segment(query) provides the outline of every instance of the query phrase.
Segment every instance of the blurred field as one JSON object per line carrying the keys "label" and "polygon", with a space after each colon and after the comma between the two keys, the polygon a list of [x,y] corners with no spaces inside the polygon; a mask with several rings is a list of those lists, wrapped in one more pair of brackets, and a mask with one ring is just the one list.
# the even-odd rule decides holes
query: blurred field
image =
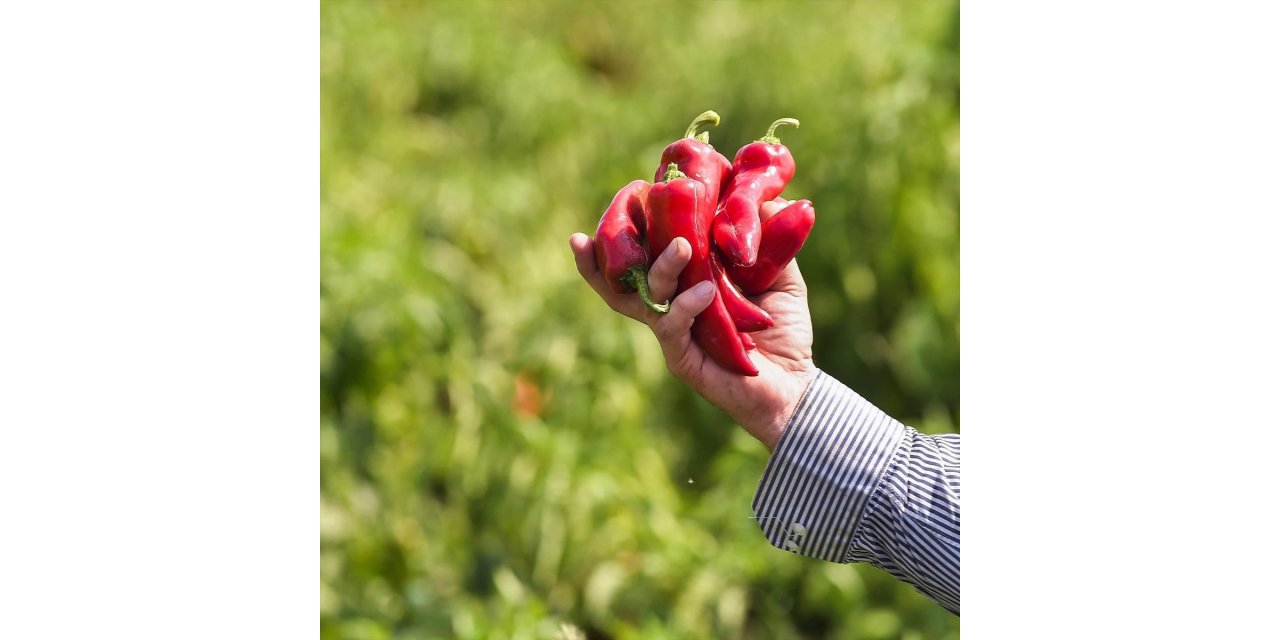
{"label": "blurred field", "polygon": [[607,309],[576,274],[566,242],[571,231],[591,231],[614,191],[631,179],[651,177],[660,152],[701,111],[714,108],[725,119],[710,138],[729,157],[779,116],[797,117],[802,127],[780,132],[797,160],[798,174],[784,195],[814,201],[818,224],[799,259],[811,290],[817,363],[899,419],[927,432],[956,431],[959,424],[959,115],[958,4],[951,2],[496,3],[329,0],[321,5],[321,631],[324,638],[559,638],[567,624],[597,638],[958,638],[959,619],[877,569],[805,559],[769,546],[750,517],[750,502],[768,451],[667,375],[648,329]]}

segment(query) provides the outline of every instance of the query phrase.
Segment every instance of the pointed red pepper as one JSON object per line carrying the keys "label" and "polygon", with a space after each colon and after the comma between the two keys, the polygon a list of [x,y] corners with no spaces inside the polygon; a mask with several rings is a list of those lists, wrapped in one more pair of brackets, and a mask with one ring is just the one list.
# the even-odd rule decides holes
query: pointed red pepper
{"label": "pointed red pepper", "polygon": [[[692,247],[692,257],[677,279],[677,295],[703,281],[715,279],[709,234],[712,212],[706,208],[705,187],[701,182],[687,177],[673,163],[668,166],[665,181],[652,185],[646,200],[649,246],[655,249],[668,246],[676,237],[684,237]],[[693,339],[716,363],[728,370],[747,376],[758,376],[758,370],[748,357],[742,340],[717,290],[710,305],[694,319],[692,330]]]}
{"label": "pointed red pepper", "polygon": [[717,251],[713,249],[711,254],[718,291],[733,322],[738,331],[747,333],[774,327],[774,321],[769,314],[746,298],[729,276],[717,255]]}
{"label": "pointed red pepper", "polygon": [[655,304],[650,298],[647,282],[649,256],[644,247],[645,223],[644,203],[652,184],[642,180],[635,180],[619,190],[599,221],[594,240],[594,248],[597,265],[611,288],[620,294],[638,291],[646,306],[659,313],[665,313],[670,309],[668,304]]}
{"label": "pointed red pepper", "polygon": [[790,152],[773,133],[780,125],[799,126],[799,121],[792,118],[781,118],[772,123],[764,137],[741,148],[734,158],[731,182],[721,195],[713,226],[714,242],[724,253],[731,265],[750,266],[757,260],[760,243],[760,208],[763,203],[780,195],[795,173],[795,163]]}
{"label": "pointed red pepper", "polygon": [[803,246],[815,223],[815,212],[809,200],[799,200],[790,204],[762,223],[760,249],[755,264],[749,267],[730,265],[726,267],[727,274],[746,294],[754,295],[767,291]]}
{"label": "pointed red pepper", "polygon": [[732,168],[728,159],[709,144],[709,132],[697,133],[702,124],[718,125],[721,117],[714,111],[708,110],[696,117],[686,130],[685,137],[673,142],[664,149],[659,166],[655,172],[654,183],[661,182],[670,164],[675,163],[679,171],[703,184],[705,188],[704,197],[708,205],[707,211],[715,212],[721,189]]}

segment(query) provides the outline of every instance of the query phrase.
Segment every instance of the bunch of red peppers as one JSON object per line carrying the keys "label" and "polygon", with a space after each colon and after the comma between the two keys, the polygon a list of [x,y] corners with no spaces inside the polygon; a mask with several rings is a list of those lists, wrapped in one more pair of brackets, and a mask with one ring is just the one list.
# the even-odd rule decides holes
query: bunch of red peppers
{"label": "bunch of red peppers", "polygon": [[807,200],[796,201],[763,220],[762,205],[779,196],[795,174],[795,161],[775,133],[778,126],[800,126],[796,119],[783,118],[772,123],[763,137],[739,149],[732,163],[709,143],[709,133],[697,131],[705,124],[718,125],[721,117],[709,110],[694,119],[684,137],[670,144],[663,152],[652,183],[637,179],[621,189],[601,217],[594,240],[597,264],[613,289],[619,293],[636,292],[650,309],[665,314],[670,306],[652,301],[647,285],[647,272],[653,261],[676,237],[684,237],[692,248],[692,258],[679,277],[676,295],[707,279],[717,283],[714,301],[693,321],[692,338],[719,366],[750,377],[759,374],[747,353],[755,347],[751,333],[773,327],[773,318],[747,297],[767,291],[805,243],[816,219],[812,204]]}

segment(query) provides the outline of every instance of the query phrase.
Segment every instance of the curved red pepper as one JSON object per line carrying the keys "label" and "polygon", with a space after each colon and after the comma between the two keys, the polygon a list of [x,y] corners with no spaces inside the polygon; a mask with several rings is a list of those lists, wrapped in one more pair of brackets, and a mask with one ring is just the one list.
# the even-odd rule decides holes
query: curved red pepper
{"label": "curved red pepper", "polygon": [[749,267],[730,265],[726,267],[727,274],[746,294],[754,295],[767,291],[803,246],[815,223],[815,214],[811,201],[798,199],[762,223],[761,228],[761,244],[756,263]]}
{"label": "curved red pepper", "polygon": [[648,254],[643,245],[645,230],[644,202],[652,184],[642,180],[635,180],[619,190],[599,221],[594,240],[594,248],[597,265],[611,288],[620,294],[638,291],[646,306],[661,314],[669,310],[668,304],[655,304],[650,298],[647,284]]}
{"label": "curved red pepper", "polygon": [[663,151],[660,164],[655,173],[654,183],[661,182],[670,164],[675,163],[680,172],[704,185],[704,197],[708,212],[715,212],[722,186],[733,168],[728,159],[709,144],[709,136],[707,132],[697,133],[699,126],[709,123],[717,127],[721,118],[716,112],[708,110],[696,117],[688,128],[684,137],[668,145]]}
{"label": "curved red pepper", "polygon": [[[678,277],[677,295],[703,281],[715,279],[709,235],[711,212],[705,206],[704,184],[687,177],[672,163],[668,168],[665,182],[654,184],[649,191],[646,201],[649,241],[651,247],[664,247],[677,237],[684,237],[692,246],[692,258]],[[717,363],[727,369],[743,375],[758,376],[758,370],[748,357],[742,341],[724,305],[722,296],[717,291],[710,305],[694,319],[692,330],[693,340]]]}
{"label": "curved red pepper", "polygon": [[774,321],[768,313],[747,299],[730,278],[717,255],[716,251],[712,250],[713,269],[716,277],[717,288],[726,308],[738,331],[746,333],[762,330],[774,326]]}
{"label": "curved red pepper", "polygon": [[781,125],[799,126],[798,120],[783,117],[772,124],[762,138],[741,148],[735,156],[731,183],[721,197],[713,225],[714,242],[724,253],[732,265],[751,266],[757,259],[760,243],[760,208],[763,203],[779,195],[794,175],[795,163],[789,151],[773,133]]}

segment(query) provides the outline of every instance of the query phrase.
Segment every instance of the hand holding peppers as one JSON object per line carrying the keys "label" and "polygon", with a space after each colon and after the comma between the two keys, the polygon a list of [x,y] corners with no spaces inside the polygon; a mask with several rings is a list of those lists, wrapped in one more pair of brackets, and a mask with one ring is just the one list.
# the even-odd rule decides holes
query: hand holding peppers
{"label": "hand holding peppers", "polygon": [[[669,314],[657,314],[644,307],[635,294],[621,294],[610,289],[595,263],[592,241],[586,234],[576,233],[568,240],[581,275],[610,307],[649,326],[656,337],[669,370],[772,450],[776,445],[788,420],[817,371],[812,360],[812,330],[807,303],[807,289],[796,262],[791,261],[767,291],[754,299],[776,321],[773,328],[749,334],[738,334],[754,343],[751,360],[759,372],[757,376],[744,376],[717,365],[693,338],[691,330],[695,317],[711,305],[715,288],[707,281],[673,297]],[[692,254],[690,245],[681,239],[664,249],[651,244],[650,251],[658,255],[649,272],[649,287],[656,298],[665,299],[675,291],[677,275],[683,271]],[[781,208],[780,204],[768,201],[763,208],[772,211]]]}
{"label": "hand holding peppers", "polygon": [[[594,273],[609,291],[595,287],[615,309],[652,325],[664,345],[672,338],[659,330],[659,325],[681,325],[684,319],[659,316],[675,310],[681,299],[687,301],[682,310],[698,309],[681,332],[724,372],[744,376],[757,376],[760,368],[747,352],[760,349],[760,338],[777,325],[771,312],[745,296],[766,294],[780,280],[804,242],[814,222],[813,207],[807,200],[787,205],[774,201],[794,175],[795,165],[790,153],[773,134],[779,125],[799,126],[795,119],[779,119],[771,125],[763,138],[740,149],[732,164],[710,144],[708,132],[697,133],[702,124],[719,124],[719,114],[709,110],[696,117],[682,137],[665,147],[653,185],[638,179],[620,190],[600,220],[593,246],[593,266],[588,270],[578,261],[585,278]],[[673,286],[666,286],[662,271],[674,264],[679,264],[678,278],[672,273]],[[635,291],[649,311],[634,311],[640,301],[625,295]],[[671,305],[652,302],[675,295]]]}

